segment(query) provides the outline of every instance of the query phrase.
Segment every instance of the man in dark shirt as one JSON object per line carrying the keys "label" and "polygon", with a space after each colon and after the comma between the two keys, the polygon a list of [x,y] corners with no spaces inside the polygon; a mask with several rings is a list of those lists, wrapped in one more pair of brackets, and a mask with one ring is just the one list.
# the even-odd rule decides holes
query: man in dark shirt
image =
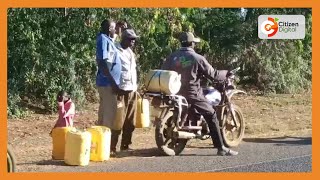
{"label": "man in dark shirt", "polygon": [[237,155],[237,152],[228,148],[224,146],[218,120],[216,116],[216,112],[213,108],[205,98],[203,94],[202,89],[200,85],[200,81],[203,76],[211,80],[218,78],[226,78],[228,71],[224,70],[219,71],[214,69],[208,62],[205,58],[194,51],[195,43],[200,42],[200,39],[194,37],[193,33],[189,32],[182,32],[179,38],[182,47],[180,49],[168,56],[166,60],[162,66],[162,69],[175,71],[181,75],[181,88],[179,94],[185,97],[190,104],[204,117],[208,125],[214,146],[218,148],[218,155],[229,155]]}

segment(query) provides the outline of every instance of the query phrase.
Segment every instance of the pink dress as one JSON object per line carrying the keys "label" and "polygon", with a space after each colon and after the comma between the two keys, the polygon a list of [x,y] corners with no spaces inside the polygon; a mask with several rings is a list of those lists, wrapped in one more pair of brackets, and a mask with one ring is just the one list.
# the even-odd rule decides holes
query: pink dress
{"label": "pink dress", "polygon": [[75,105],[70,98],[68,101],[64,103],[65,102],[58,102],[59,111],[58,109],[59,116],[57,121],[54,127],[72,127],[73,125],[73,121],[75,114]]}

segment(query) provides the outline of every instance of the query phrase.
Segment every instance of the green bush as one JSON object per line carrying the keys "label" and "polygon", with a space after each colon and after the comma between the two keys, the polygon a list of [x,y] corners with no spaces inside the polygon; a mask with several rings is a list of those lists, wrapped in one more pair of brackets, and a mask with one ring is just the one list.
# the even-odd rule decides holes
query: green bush
{"label": "green bush", "polygon": [[[217,69],[233,68],[237,66],[242,66],[240,83],[257,86],[261,90],[266,92],[287,93],[300,92],[311,88],[311,30],[312,18],[310,9],[256,9],[222,8],[216,9],[202,8],[113,8],[106,9],[96,8],[92,9],[64,8],[44,8],[40,9],[30,8],[16,8],[8,10],[8,116],[22,116],[26,114],[26,107],[35,106],[46,112],[52,112],[56,110],[56,93],[62,89],[69,91],[78,107],[88,102],[97,102],[97,93],[95,85],[96,64],[95,59],[95,42],[101,21],[107,18],[118,20],[126,19],[140,37],[136,43],[134,50],[137,56],[139,67],[140,83],[149,69],[159,68],[164,58],[179,48],[179,42],[176,38],[183,29],[195,32],[203,41],[195,49],[200,53],[206,56],[211,64]],[[306,38],[302,40],[279,40],[263,41],[257,38],[257,19],[260,14],[302,14],[306,16]]]}

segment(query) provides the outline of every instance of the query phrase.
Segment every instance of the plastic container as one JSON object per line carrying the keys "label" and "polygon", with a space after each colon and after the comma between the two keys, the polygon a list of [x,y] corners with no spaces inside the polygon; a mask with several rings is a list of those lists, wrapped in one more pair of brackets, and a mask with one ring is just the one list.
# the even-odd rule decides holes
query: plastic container
{"label": "plastic container", "polygon": [[169,95],[173,95],[178,93],[181,87],[181,77],[178,73],[174,71],[162,70],[150,70],[147,75],[145,81],[145,85],[147,89],[149,92],[162,93]]}
{"label": "plastic container", "polygon": [[109,128],[102,126],[93,126],[87,130],[90,132],[92,137],[91,142],[90,160],[95,161],[104,161],[110,159],[110,151],[111,135],[111,131]]}
{"label": "plastic container", "polygon": [[76,131],[69,131],[66,136],[66,138],[65,153],[64,162],[69,165],[84,166],[88,165],[90,160],[90,156],[91,140],[91,133],[87,131],[82,131],[78,130]]}
{"label": "plastic container", "polygon": [[52,132],[51,137],[52,135],[52,146],[53,144],[52,153],[52,159],[59,160],[63,160],[64,158],[65,152],[65,148],[66,136],[67,132],[71,131],[76,129],[73,127],[57,127],[53,129]]}
{"label": "plastic container", "polygon": [[123,126],[124,122],[124,105],[122,101],[118,102],[117,103],[116,116],[114,120],[113,120],[110,128],[116,130],[121,130]]}
{"label": "plastic container", "polygon": [[149,106],[150,108],[149,102],[148,100],[143,98],[139,95],[138,97],[137,104],[136,121],[135,127],[138,128],[144,128],[149,127],[150,123],[150,111]]}

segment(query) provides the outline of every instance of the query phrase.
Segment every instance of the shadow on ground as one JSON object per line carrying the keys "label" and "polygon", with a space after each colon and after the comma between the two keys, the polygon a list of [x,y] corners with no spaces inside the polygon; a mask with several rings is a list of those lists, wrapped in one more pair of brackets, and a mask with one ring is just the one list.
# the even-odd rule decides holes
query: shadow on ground
{"label": "shadow on ground", "polygon": [[[140,149],[134,150],[130,152],[120,152],[117,154],[117,158],[134,157],[151,157],[149,158],[156,157],[171,157],[162,153],[159,149],[155,148],[150,148],[152,149]],[[217,156],[216,148],[213,148],[209,146],[208,147],[204,147],[200,146],[201,147],[193,146],[187,146],[186,149],[192,147],[190,148],[207,149],[212,149],[212,154],[196,154],[188,152],[183,153],[185,152],[184,151],[180,154],[172,157],[177,157],[182,156],[180,157],[195,156]]]}
{"label": "shadow on ground", "polygon": [[117,154],[117,158],[130,157],[156,157],[165,156],[159,149],[155,148],[152,148],[148,149],[134,149],[133,151],[125,152],[118,152]]}
{"label": "shadow on ground", "polygon": [[48,165],[63,166],[67,166],[69,165],[65,164],[63,160],[43,160],[41,161],[35,162],[21,163],[17,163],[17,165]]}
{"label": "shadow on ground", "polygon": [[244,138],[243,140],[244,142],[259,143],[274,143],[279,146],[299,145],[311,145],[312,143],[312,137],[301,137],[283,136],[285,137],[267,138]]}

